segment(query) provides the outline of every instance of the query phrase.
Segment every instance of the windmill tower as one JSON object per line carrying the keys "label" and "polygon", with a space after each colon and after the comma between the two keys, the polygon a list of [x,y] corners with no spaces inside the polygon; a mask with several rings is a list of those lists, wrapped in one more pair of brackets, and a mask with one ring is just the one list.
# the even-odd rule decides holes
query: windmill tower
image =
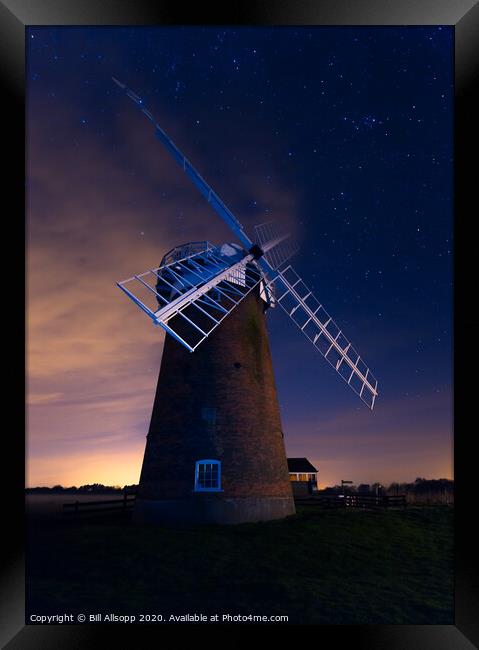
{"label": "windmill tower", "polygon": [[118,283],[118,287],[159,326],[167,332],[133,518],[140,522],[206,523],[234,523],[282,518],[295,512],[288,470],[265,318],[270,308],[280,306],[303,333],[368,407],[372,410],[377,394],[377,383],[366,365],[320,303],[290,265],[288,260],[297,251],[288,234],[278,235],[271,223],[256,227],[255,242],[249,238],[241,224],[160,127],[141,99],[122,83],[114,79],[153,124],[158,138],[240,242],[215,246],[207,242],[191,242],[168,251],[158,266]]}

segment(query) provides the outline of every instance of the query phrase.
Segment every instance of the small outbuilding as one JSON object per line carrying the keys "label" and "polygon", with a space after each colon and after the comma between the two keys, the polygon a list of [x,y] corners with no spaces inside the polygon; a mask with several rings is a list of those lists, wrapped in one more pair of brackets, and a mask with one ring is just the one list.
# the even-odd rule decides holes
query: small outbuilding
{"label": "small outbuilding", "polygon": [[295,497],[303,497],[312,495],[318,488],[318,469],[311,464],[307,458],[287,458],[289,474],[294,498]]}

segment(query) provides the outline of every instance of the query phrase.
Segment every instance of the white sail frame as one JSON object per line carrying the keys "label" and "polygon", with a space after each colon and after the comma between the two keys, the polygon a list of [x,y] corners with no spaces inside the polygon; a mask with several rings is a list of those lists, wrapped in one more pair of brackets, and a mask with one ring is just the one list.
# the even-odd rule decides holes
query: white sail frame
{"label": "white sail frame", "polygon": [[364,362],[343,333],[293,268],[290,264],[277,272],[274,278],[269,282],[275,286],[275,293],[276,301],[299,328],[343,379],[369,408],[373,410],[375,400],[378,394],[378,383]]}
{"label": "white sail frame", "polygon": [[[230,265],[208,245],[207,249],[199,253],[195,253],[117,283],[117,286],[151,318],[155,324],[160,326],[193,353],[198,347],[263,279],[263,274],[254,261],[253,255],[247,255],[239,261]],[[151,309],[138,294],[139,287],[149,290],[161,305],[159,309]],[[170,298],[159,292],[157,286],[162,283],[169,286]],[[155,287],[148,283],[146,278],[155,280]],[[170,282],[172,274],[176,280],[174,284]],[[185,328],[190,330],[189,336],[185,336]]]}

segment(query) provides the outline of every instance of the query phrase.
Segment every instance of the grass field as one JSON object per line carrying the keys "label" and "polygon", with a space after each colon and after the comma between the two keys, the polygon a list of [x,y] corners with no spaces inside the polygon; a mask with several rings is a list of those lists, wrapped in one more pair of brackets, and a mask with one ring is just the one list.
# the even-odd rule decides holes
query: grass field
{"label": "grass field", "polygon": [[112,612],[120,614],[144,613],[179,614],[286,614],[290,623],[377,624],[453,624],[453,509],[449,507],[411,507],[403,511],[384,511],[326,510],[305,506],[298,508],[298,514],[285,520],[227,527],[214,526],[183,530],[133,525],[120,517],[100,520],[35,522],[29,527],[27,560],[27,611],[46,614]]}

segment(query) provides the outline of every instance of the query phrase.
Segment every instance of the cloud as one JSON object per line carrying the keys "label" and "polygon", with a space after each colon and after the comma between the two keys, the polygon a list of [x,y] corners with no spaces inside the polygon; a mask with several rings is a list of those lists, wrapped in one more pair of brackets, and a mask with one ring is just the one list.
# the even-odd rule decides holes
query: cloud
{"label": "cloud", "polygon": [[[115,125],[117,137],[113,144],[105,142],[102,137],[83,128],[74,105],[49,104],[45,97],[31,93],[28,115],[27,225],[27,318],[28,484],[68,482],[106,481],[109,475],[117,484],[138,478],[165,336],[117,289],[115,282],[158,265],[163,254],[174,246],[192,240],[228,241],[232,235],[154,138],[150,124],[132,111],[122,112]],[[251,164],[247,174],[225,183],[227,203],[241,205],[254,197],[274,210],[274,217],[289,219],[296,209],[296,196],[278,185],[263,186]],[[185,137],[172,115],[165,114],[165,127],[181,145]],[[200,169],[209,167],[203,152],[191,145],[191,158]],[[92,474],[92,467],[105,475]]]}
{"label": "cloud", "polygon": [[27,404],[32,405],[51,404],[52,402],[56,402],[62,397],[63,393],[59,392],[54,393],[40,393],[32,394],[28,397]]}

